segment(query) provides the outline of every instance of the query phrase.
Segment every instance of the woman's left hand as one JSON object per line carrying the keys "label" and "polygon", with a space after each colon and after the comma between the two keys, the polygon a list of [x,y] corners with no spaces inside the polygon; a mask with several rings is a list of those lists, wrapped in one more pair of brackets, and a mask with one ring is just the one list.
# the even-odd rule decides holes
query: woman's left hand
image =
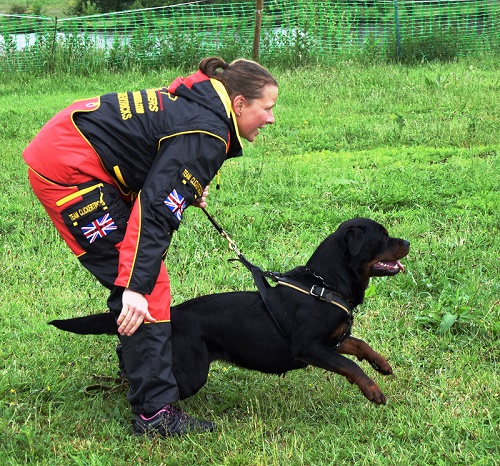
{"label": "woman's left hand", "polygon": [[208,196],[209,192],[209,185],[207,185],[204,189],[202,196],[203,197],[198,198],[192,205],[196,207],[202,208],[206,208],[207,206],[206,197]]}
{"label": "woman's left hand", "polygon": [[122,300],[122,310],[117,320],[118,328],[118,334],[126,336],[131,336],[143,322],[149,322],[153,323],[157,320],[151,316],[148,310],[148,303],[143,294],[134,291],[127,288],[123,291]]}

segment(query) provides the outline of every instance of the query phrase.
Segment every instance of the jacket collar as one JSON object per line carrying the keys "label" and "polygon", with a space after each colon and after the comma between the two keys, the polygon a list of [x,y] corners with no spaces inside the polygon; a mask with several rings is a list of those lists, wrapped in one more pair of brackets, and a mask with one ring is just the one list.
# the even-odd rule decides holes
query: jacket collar
{"label": "jacket collar", "polygon": [[211,78],[210,80],[214,88],[222,102],[226,111],[227,117],[231,119],[234,125],[236,135],[239,143],[242,148],[242,142],[240,137],[239,132],[236,116],[232,108],[232,104],[229,96],[223,84],[219,81],[215,79]]}

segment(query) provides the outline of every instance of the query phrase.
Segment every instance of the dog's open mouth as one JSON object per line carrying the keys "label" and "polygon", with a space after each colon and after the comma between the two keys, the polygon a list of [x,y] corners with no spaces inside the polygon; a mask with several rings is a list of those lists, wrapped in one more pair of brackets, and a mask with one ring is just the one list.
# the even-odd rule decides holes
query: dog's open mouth
{"label": "dog's open mouth", "polygon": [[404,267],[399,260],[389,261],[391,260],[380,261],[375,263],[371,268],[371,276],[379,276],[394,275],[400,272],[404,272],[405,271]]}

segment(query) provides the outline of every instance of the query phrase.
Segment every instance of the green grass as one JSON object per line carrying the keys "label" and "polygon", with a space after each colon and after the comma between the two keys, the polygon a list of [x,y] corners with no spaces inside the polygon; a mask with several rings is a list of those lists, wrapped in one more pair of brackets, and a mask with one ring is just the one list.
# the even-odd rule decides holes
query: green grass
{"label": "green grass", "polygon": [[[20,153],[48,118],[76,99],[107,92],[156,86],[170,81],[177,72],[76,77],[58,75],[45,78],[0,79],[0,183],[0,319],[0,432],[0,464],[101,465],[147,464],[182,465],[319,465],[342,464],[370,465],[492,465],[500,463],[500,390],[499,371],[500,349],[500,212],[500,122],[498,61],[475,61],[418,67],[384,66],[363,67],[347,63],[327,69],[274,70],[281,84],[274,127],[266,129],[255,143],[246,145],[245,156],[223,166],[221,191],[211,190],[209,209],[250,260],[266,269],[285,270],[304,263],[321,240],[344,220],[366,215],[386,225],[391,234],[411,240],[411,253],[404,261],[408,273],[389,279],[374,279],[365,303],[357,310],[353,333],[389,359],[396,375],[386,378],[361,364],[380,386],[388,399],[387,407],[375,407],[341,377],[313,368],[289,373],[283,378],[255,373],[221,363],[212,366],[209,383],[194,397],[180,404],[191,413],[217,422],[216,434],[151,440],[130,437],[130,412],[123,393],[84,396],[83,389],[93,383],[92,374],[115,375],[114,337],[64,334],[46,325],[47,320],[103,311],[107,293],[80,267],[55,232],[28,185]],[[190,208],[166,258],[176,303],[205,293],[254,288],[249,272],[226,261],[234,256],[200,211]]]}

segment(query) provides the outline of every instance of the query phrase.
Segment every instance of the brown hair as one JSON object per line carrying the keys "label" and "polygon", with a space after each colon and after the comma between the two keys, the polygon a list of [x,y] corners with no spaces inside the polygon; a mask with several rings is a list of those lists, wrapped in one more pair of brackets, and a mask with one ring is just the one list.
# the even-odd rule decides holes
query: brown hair
{"label": "brown hair", "polygon": [[209,77],[221,81],[228,93],[231,99],[238,95],[242,95],[246,100],[253,100],[262,97],[263,88],[267,85],[272,85],[278,87],[278,83],[271,73],[262,66],[254,61],[243,59],[237,59],[228,64],[222,58],[216,57],[208,57],[201,61],[199,65],[199,70]]}

